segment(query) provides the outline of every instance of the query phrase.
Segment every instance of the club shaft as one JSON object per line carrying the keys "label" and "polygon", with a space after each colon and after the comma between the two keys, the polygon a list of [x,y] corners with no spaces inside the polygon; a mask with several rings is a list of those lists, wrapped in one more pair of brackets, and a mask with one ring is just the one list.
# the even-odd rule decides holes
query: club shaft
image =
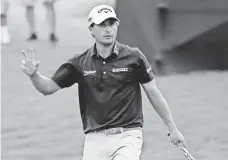
{"label": "club shaft", "polygon": [[193,156],[189,153],[187,149],[181,145],[179,145],[179,147],[183,152],[185,156],[188,160],[195,160],[195,158],[193,158]]}

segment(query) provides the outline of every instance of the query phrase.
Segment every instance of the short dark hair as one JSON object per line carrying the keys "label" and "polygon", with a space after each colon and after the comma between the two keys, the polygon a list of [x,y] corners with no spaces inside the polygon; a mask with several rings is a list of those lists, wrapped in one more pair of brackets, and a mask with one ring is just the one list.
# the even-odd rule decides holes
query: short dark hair
{"label": "short dark hair", "polygon": [[95,24],[96,23],[92,23],[89,27],[93,28]]}

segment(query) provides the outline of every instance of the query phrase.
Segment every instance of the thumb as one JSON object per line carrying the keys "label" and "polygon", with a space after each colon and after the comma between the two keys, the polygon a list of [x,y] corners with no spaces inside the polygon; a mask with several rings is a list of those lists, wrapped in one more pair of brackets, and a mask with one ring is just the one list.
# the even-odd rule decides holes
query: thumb
{"label": "thumb", "polygon": [[36,61],[38,62],[35,62],[35,65],[38,69],[40,62],[40,61]]}
{"label": "thumb", "polygon": [[23,65],[22,65],[19,67],[23,70],[25,70],[25,66]]}
{"label": "thumb", "polygon": [[183,139],[181,142],[181,144],[184,145],[182,146],[186,148],[187,146],[186,141]]}

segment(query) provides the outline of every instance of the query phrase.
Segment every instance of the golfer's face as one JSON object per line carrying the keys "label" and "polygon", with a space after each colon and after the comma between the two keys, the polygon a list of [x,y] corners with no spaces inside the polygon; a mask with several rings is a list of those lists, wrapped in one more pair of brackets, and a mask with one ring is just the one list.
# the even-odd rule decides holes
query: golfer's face
{"label": "golfer's face", "polygon": [[109,45],[107,44],[112,44],[116,38],[118,27],[117,21],[114,19],[108,19],[104,21],[101,24],[97,25],[95,24],[93,28],[93,34],[96,40],[97,41],[103,44]]}

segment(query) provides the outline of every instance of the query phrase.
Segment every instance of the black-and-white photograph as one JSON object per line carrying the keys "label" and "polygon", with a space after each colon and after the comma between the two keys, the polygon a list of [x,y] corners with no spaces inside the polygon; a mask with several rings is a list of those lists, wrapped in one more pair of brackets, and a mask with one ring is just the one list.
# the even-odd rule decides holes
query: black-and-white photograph
{"label": "black-and-white photograph", "polygon": [[228,20],[228,0],[222,0],[1,0],[1,160],[8,160],[226,160],[228,156]]}

